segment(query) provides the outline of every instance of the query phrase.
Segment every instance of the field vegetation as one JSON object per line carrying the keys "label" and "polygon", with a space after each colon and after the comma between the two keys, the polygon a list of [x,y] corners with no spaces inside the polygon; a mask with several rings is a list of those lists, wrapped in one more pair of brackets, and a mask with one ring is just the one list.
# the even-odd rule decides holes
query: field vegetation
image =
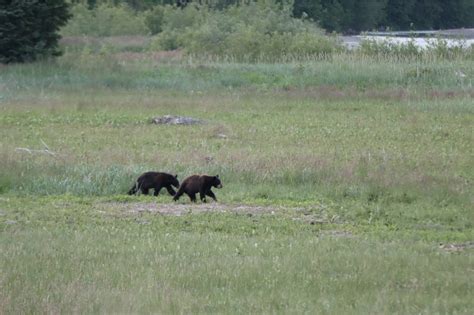
{"label": "field vegetation", "polygon": [[[325,54],[286,55],[266,60],[241,58],[151,49],[148,37],[68,38],[63,42],[65,53],[59,59],[0,66],[0,265],[0,313],[115,313],[304,313],[447,313],[468,314],[472,312],[474,227],[473,196],[474,65],[471,53],[439,54],[432,50],[409,56],[402,53],[333,50]],[[185,197],[175,204],[165,192],[157,197],[125,195],[139,174],[147,169],[177,173],[180,180],[194,173],[219,174],[225,188],[215,191],[219,202],[193,205]],[[154,125],[151,118],[169,114],[203,119],[204,124],[185,126]]]}

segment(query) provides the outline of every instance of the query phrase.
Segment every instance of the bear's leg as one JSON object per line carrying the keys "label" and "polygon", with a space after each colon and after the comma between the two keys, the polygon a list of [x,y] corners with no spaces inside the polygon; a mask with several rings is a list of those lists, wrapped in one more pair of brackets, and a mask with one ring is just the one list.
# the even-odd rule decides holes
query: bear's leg
{"label": "bear's leg", "polygon": [[198,194],[200,194],[200,200],[204,203],[208,202],[206,200],[206,195],[204,191],[202,191]]}
{"label": "bear's leg", "polygon": [[171,196],[175,196],[176,194],[176,193],[170,185],[168,186],[166,186],[166,188],[168,192]]}
{"label": "bear's leg", "polygon": [[174,196],[173,200],[176,201],[181,197],[182,194],[183,196],[184,191],[181,187],[176,194]]}
{"label": "bear's leg", "polygon": [[142,187],[141,190],[144,195],[148,195],[149,193],[149,188],[146,188]]}
{"label": "bear's leg", "polygon": [[192,202],[196,202],[196,194],[194,193],[190,194],[192,193],[187,193],[187,194]]}
{"label": "bear's leg", "polygon": [[129,190],[128,194],[131,195],[136,194],[137,192],[137,184],[136,184]]}
{"label": "bear's leg", "polygon": [[215,194],[210,190],[209,189],[206,193],[206,195],[210,197],[215,201],[217,201]]}
{"label": "bear's leg", "polygon": [[154,188],[154,196],[158,196],[161,189],[161,187],[157,186],[155,187]]}

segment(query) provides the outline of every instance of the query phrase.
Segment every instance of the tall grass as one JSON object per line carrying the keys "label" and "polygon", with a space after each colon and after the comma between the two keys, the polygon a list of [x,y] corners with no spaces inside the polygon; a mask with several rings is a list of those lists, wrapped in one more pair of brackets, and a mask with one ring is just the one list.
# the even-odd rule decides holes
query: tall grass
{"label": "tall grass", "polygon": [[86,47],[80,53],[70,52],[56,61],[7,67],[2,70],[2,93],[4,98],[22,91],[41,91],[46,89],[51,92],[74,88],[89,89],[139,90],[143,91],[164,90],[173,90],[185,92],[210,91],[218,91],[234,89],[257,89],[262,91],[276,89],[302,89],[329,86],[333,88],[353,89],[357,92],[369,91],[373,93],[402,90],[400,94],[415,93],[424,90],[431,90],[441,92],[463,92],[469,94],[472,89],[472,61],[461,59],[453,60],[443,59],[401,60],[388,54],[385,58],[344,54],[333,55],[321,60],[309,57],[302,60],[288,60],[284,63],[271,64],[267,63],[241,63],[230,61],[186,57],[179,59],[173,57],[155,58],[155,54],[135,53],[114,53],[106,50],[95,53]]}
{"label": "tall grass", "polygon": [[[86,46],[80,51],[73,50],[56,60],[4,67],[0,78],[2,115],[0,119],[4,136],[1,148],[2,160],[1,191],[22,194],[46,194],[107,195],[124,193],[141,171],[156,169],[178,172],[182,177],[198,172],[220,173],[235,189],[226,196],[230,201],[250,198],[306,200],[324,196],[379,202],[426,200],[435,204],[453,203],[467,205],[472,202],[470,181],[472,177],[470,149],[473,107],[472,60],[463,58],[449,59],[416,58],[403,61],[394,55],[377,56],[342,53],[315,60],[311,58],[280,63],[241,63],[188,56],[159,58],[147,53],[127,53],[90,49]],[[193,115],[208,122],[200,126],[178,127],[155,126],[148,123],[153,116],[165,114]],[[30,154],[15,148],[41,149],[43,141],[51,146],[57,155]]]}
{"label": "tall grass", "polygon": [[[353,100],[344,100],[345,90],[340,90],[335,98],[318,96],[318,92],[298,95],[291,91],[277,92],[275,96],[267,95],[260,96],[249,92],[234,94],[181,95],[156,93],[132,93],[128,89],[113,96],[104,92],[88,92],[89,96],[79,96],[72,92],[55,92],[26,105],[24,99],[9,100],[3,104],[5,113],[0,120],[5,137],[2,143],[2,173],[4,190],[24,194],[46,194],[107,195],[124,193],[142,171],[153,169],[177,172],[181,178],[197,172],[218,173],[238,191],[222,192],[230,200],[243,200],[246,196],[254,198],[307,200],[324,196],[379,201],[412,199],[430,200],[437,205],[442,202],[469,204],[471,168],[470,146],[472,133],[466,133],[472,122],[472,103],[462,95],[453,99],[435,98],[430,101],[376,96],[361,94]],[[198,117],[208,122],[201,126],[156,126],[149,123],[151,117],[170,113]],[[43,149],[42,140],[57,154],[51,155],[18,151],[17,147]]]}
{"label": "tall grass", "polygon": [[231,215],[187,215],[184,219],[159,216],[145,216],[143,225],[131,218],[88,220],[82,206],[74,208],[55,203],[56,207],[66,208],[66,214],[50,217],[67,219],[61,226],[57,222],[39,221],[42,227],[2,234],[0,244],[4,256],[0,262],[2,274],[2,289],[0,293],[0,310],[6,313],[29,312],[121,312],[206,313],[277,312],[294,313],[321,311],[328,313],[365,313],[425,312],[469,313],[473,306],[470,297],[472,275],[462,271],[470,269],[469,255],[449,255],[420,242],[383,242],[365,239],[357,236],[334,237],[314,227],[271,216],[252,217]]}
{"label": "tall grass", "polygon": [[417,44],[414,37],[403,43],[391,41],[390,39],[381,40],[373,39],[363,39],[360,43],[360,47],[356,48],[356,53],[368,56],[384,58],[389,55],[402,60],[412,59],[416,60],[423,59],[467,59],[474,60],[474,45],[468,46],[466,42],[461,39],[455,40],[452,39],[448,40],[441,38],[432,38],[427,40],[428,43],[426,47],[422,47]]}

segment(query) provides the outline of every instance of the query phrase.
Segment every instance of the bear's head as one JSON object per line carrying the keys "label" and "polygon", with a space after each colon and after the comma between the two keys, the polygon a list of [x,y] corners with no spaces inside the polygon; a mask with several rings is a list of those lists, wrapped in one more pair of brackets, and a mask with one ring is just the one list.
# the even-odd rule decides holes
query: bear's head
{"label": "bear's head", "polygon": [[171,185],[172,185],[177,188],[179,188],[179,182],[177,178],[178,178],[178,177],[177,173],[174,177],[173,175],[171,181]]}
{"label": "bear's head", "polygon": [[212,186],[216,188],[220,188],[219,189],[223,187],[221,182],[219,178],[219,175],[217,175],[212,177]]}

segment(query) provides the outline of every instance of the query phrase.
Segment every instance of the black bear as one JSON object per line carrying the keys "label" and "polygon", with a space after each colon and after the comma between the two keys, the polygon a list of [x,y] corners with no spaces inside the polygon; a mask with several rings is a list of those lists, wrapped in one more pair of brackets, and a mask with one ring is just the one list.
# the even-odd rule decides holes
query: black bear
{"label": "black bear", "polygon": [[175,202],[185,193],[188,195],[192,202],[196,202],[196,193],[200,193],[200,198],[202,202],[206,202],[206,195],[217,201],[216,197],[211,190],[211,187],[222,188],[222,184],[220,180],[218,175],[214,176],[202,175],[193,175],[186,178],[182,183],[173,199]]}
{"label": "black bear", "polygon": [[170,195],[174,196],[177,193],[173,190],[172,186],[179,188],[179,182],[176,175],[174,176],[170,174],[166,173],[156,172],[151,171],[144,173],[138,178],[133,187],[129,190],[128,194],[130,195],[135,194],[139,191],[148,196],[149,189],[154,189],[154,196],[158,196],[160,190],[165,187]]}

